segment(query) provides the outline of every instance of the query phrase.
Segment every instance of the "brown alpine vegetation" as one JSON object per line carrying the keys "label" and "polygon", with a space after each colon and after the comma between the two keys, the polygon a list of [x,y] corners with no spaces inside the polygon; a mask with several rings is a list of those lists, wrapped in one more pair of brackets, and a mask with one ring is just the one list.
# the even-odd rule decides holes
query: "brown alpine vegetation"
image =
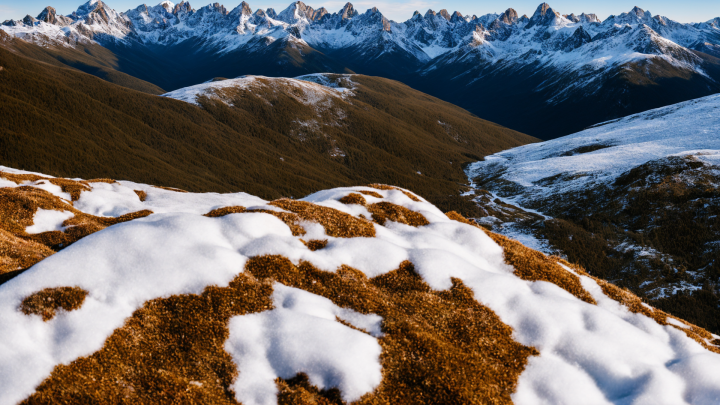
{"label": "brown alpine vegetation", "polygon": [[71,311],[81,307],[88,293],[86,290],[78,287],[60,287],[56,288],[47,288],[33,294],[23,299],[19,309],[26,315],[40,315],[45,322],[55,317],[57,310],[60,309],[67,311]]}
{"label": "brown alpine vegetation", "polygon": [[375,237],[375,229],[372,223],[364,219],[354,217],[351,215],[335,209],[314,204],[308,202],[286,199],[281,199],[270,202],[269,204],[292,212],[296,214],[303,220],[316,222],[323,226],[328,236],[349,238],[352,237]]}
{"label": "brown alpine vegetation", "polygon": [[[449,291],[433,291],[415,272],[411,262],[405,262],[396,270],[369,280],[363,273],[345,266],[334,272],[320,271],[305,261],[296,266],[283,256],[261,256],[248,261],[245,272],[237,276],[228,287],[207,287],[201,295],[179,295],[149,301],[108,338],[101,350],[89,356],[77,359],[68,365],[58,365],[25,404],[104,403],[158,404],[168,403],[236,403],[231,385],[238,371],[223,346],[228,337],[227,323],[230,317],[272,309],[271,296],[273,282],[278,282],[331,299],[335,304],[364,313],[372,312],[382,316],[384,336],[379,339],[382,349],[383,380],[379,388],[358,400],[359,404],[402,403],[430,404],[449,403],[484,404],[488,403],[507,404],[529,357],[538,354],[534,348],[524,346],[512,340],[512,329],[501,322],[494,312],[476,301],[471,290],[455,278]],[[320,390],[310,384],[306,376],[300,374],[288,380],[277,379],[279,402],[287,404],[342,404],[338,389]]]}
{"label": "brown alpine vegetation", "polygon": [[[582,286],[578,277],[562,268],[559,263],[571,268],[577,273],[591,278],[597,282],[605,295],[625,306],[631,312],[645,315],[662,325],[670,325],[681,331],[710,351],[720,353],[720,347],[714,346],[712,334],[706,330],[681,319],[672,316],[663,311],[646,304],[636,295],[611,283],[588,274],[583,268],[572,264],[559,257],[548,257],[540,252],[528,248],[516,241],[501,235],[489,231],[455,212],[450,212],[446,215],[451,219],[475,226],[482,230],[504,249],[504,255],[506,263],[514,267],[514,274],[523,279],[531,281],[547,281],[557,285],[586,302],[596,304],[595,300]],[[668,316],[684,324],[686,328],[667,322]]]}
{"label": "brown alpine vegetation", "polygon": [[[146,210],[130,213],[117,217],[99,217],[83,213],[73,207],[71,202],[65,201],[43,189],[27,186],[21,186],[13,188],[0,188],[0,284],[4,282],[58,250],[63,248],[88,235],[115,224],[150,215],[152,211]],[[38,209],[53,210],[70,212],[74,215],[63,222],[64,231],[51,231],[34,234],[28,234],[25,229],[33,224],[34,216]],[[65,179],[53,179],[46,180],[58,186],[72,195],[74,200],[78,199],[81,192],[90,190],[88,183]],[[0,177],[19,183],[23,181],[35,181],[47,179],[33,175],[16,175],[0,171]]]}
{"label": "brown alpine vegetation", "polygon": [[[423,195],[444,210],[454,209],[448,195],[457,195],[466,180],[462,165],[491,153],[538,140],[481,119],[464,110],[388,79],[358,75],[352,77],[355,95],[335,102],[323,116],[316,119],[319,129],[305,131],[296,123],[318,115],[314,108],[299,101],[286,89],[236,95],[232,107],[218,101],[204,100],[201,107],[177,100],[154,96],[119,86],[71,68],[59,66],[48,57],[41,62],[29,59],[0,47],[0,65],[5,66],[0,83],[0,160],[4,165],[65,177],[125,179],[141,183],[177,188],[193,192],[246,192],[268,200],[303,195],[334,187],[373,183],[393,184]],[[464,135],[465,142],[455,141],[437,121],[445,122]]]}
{"label": "brown alpine vegetation", "polygon": [[367,195],[378,198],[384,198],[378,193],[373,191],[363,190],[359,190],[358,192],[362,194]]}
{"label": "brown alpine vegetation", "polygon": [[338,201],[344,204],[351,204],[366,205],[367,202],[365,198],[360,194],[355,193],[351,193],[338,200]]}
{"label": "brown alpine vegetation", "polygon": [[423,215],[399,205],[384,201],[368,205],[367,209],[371,212],[373,220],[383,226],[387,220],[417,227],[420,226],[428,225],[429,223]]}

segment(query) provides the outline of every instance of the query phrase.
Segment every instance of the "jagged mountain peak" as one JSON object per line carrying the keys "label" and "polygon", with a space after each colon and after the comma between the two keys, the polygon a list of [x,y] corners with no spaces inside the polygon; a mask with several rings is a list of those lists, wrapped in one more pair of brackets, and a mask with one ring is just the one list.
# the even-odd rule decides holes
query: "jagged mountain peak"
{"label": "jagged mountain peak", "polygon": [[453,23],[460,23],[465,21],[465,17],[458,11],[455,11],[451,16],[450,20],[449,21]]}
{"label": "jagged mountain peak", "polygon": [[512,24],[518,21],[518,15],[516,11],[512,8],[508,8],[498,19],[506,24]]}
{"label": "jagged mountain peak", "polygon": [[168,0],[165,0],[158,4],[158,6],[159,6],[166,10],[166,12],[171,13],[174,8],[175,4]]}
{"label": "jagged mountain peak", "polygon": [[551,8],[549,4],[545,3],[541,3],[537,8],[535,12],[531,18],[529,23],[525,28],[530,28],[534,26],[541,25],[550,25],[554,24],[557,20],[563,18],[560,14]]}
{"label": "jagged mountain peak", "polygon": [[[252,11],[250,6],[247,2],[243,1],[242,0],[241,4],[231,11],[230,14],[239,14],[245,16],[247,16],[252,15]],[[265,13],[260,9],[259,8],[256,12],[256,16],[257,15],[264,17]]]}
{"label": "jagged mountain peak", "polygon": [[641,18],[646,14],[646,11],[641,8],[637,6],[636,6],[629,12]]}
{"label": "jagged mountain peak", "polygon": [[339,13],[341,17],[342,21],[347,19],[352,18],[358,15],[358,12],[355,10],[353,5],[349,2],[345,4],[345,5],[340,11]]}
{"label": "jagged mountain peak", "polygon": [[[56,11],[53,7],[48,6],[37,16],[37,20],[50,24],[58,24],[59,21],[57,16]],[[61,18],[64,16],[60,16]]]}
{"label": "jagged mountain peak", "polygon": [[548,15],[554,15],[555,13],[554,11],[548,3],[543,2],[537,7],[535,12],[531,18],[532,19],[544,17]]}
{"label": "jagged mountain peak", "polygon": [[89,0],[78,8],[75,13],[79,16],[85,16],[91,13],[101,10],[110,9],[106,5],[102,0]]}

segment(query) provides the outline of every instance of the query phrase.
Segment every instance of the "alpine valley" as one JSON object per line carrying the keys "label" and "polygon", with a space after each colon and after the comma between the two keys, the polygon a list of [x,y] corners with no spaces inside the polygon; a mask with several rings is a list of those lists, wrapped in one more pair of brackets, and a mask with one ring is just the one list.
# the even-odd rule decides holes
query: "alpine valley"
{"label": "alpine valley", "polygon": [[216,77],[237,77],[246,74],[291,77],[313,73],[357,73],[394,79],[464,108],[482,118],[546,140],[575,132],[595,123],[720,92],[720,17],[696,24],[683,24],[637,8],[601,21],[593,14],[561,14],[543,2],[530,18],[513,10],[480,16],[429,10],[400,23],[388,20],[378,9],[356,10],[350,2],[336,12],[311,7],[299,1],[278,12],[271,8],[254,10],[245,2],[230,10],[217,2],[194,10],[188,2],[144,5],[119,13],[100,0],[90,0],[68,16],[59,15],[49,6],[34,17],[5,21],[0,28],[12,36],[41,47],[19,51],[28,56],[48,58],[121,84],[157,94],[200,83]]}

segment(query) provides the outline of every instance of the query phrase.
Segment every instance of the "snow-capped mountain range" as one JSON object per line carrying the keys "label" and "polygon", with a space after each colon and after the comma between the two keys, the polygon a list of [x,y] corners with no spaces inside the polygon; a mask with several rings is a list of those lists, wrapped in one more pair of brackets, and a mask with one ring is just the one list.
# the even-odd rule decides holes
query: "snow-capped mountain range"
{"label": "snow-capped mountain range", "polygon": [[[45,46],[77,47],[97,43],[124,57],[150,50],[168,63],[173,62],[190,71],[200,63],[204,66],[173,80],[151,76],[144,68],[126,72],[170,90],[202,82],[215,76],[234,77],[243,74],[295,76],[306,73],[351,71],[397,79],[458,104],[478,114],[483,108],[477,105],[477,91],[503,93],[488,80],[510,79],[533,97],[530,110],[588,99],[610,105],[572,127],[576,129],[607,119],[720,91],[720,17],[703,23],[683,24],[638,8],[600,21],[595,14],[562,15],[544,2],[532,16],[520,16],[511,8],[500,14],[489,14],[479,17],[441,11],[416,12],[409,20],[401,23],[389,20],[375,7],[362,13],[349,3],[333,14],[324,8],[315,9],[299,1],[278,13],[273,8],[253,10],[245,1],[231,10],[217,2],[194,10],[187,1],[176,4],[166,1],[151,7],[144,5],[119,13],[100,0],[91,0],[66,17],[59,15],[49,6],[35,18],[29,15],[22,20],[4,22],[0,28],[11,35]],[[606,85],[621,76],[632,85],[644,85],[678,77],[691,82],[686,91],[672,91],[665,101],[662,95],[644,103],[623,99],[626,83]],[[511,120],[499,112],[482,116],[508,126]],[[507,110],[502,94],[493,102]],[[251,54],[254,61],[231,62],[237,59],[249,59]],[[518,105],[514,96],[507,106]],[[628,69],[637,74],[627,78]],[[526,127],[515,127],[532,134]]]}
{"label": "snow-capped mountain range", "polygon": [[[600,21],[595,14],[562,15],[545,3],[539,5],[532,17],[520,16],[511,8],[501,14],[488,14],[481,17],[464,15],[457,11],[451,15],[444,9],[439,12],[428,10],[424,15],[416,11],[410,20],[400,23],[388,20],[376,7],[359,13],[350,2],[334,14],[323,8],[316,10],[300,1],[293,3],[280,13],[271,8],[253,11],[246,1],[231,10],[218,3],[210,4],[196,10],[186,1],[176,4],[167,0],[155,6],[141,5],[134,9],[119,13],[100,0],[89,0],[69,16],[58,15],[53,7],[47,7],[35,18],[28,15],[22,20],[3,22],[3,30],[22,38],[45,35],[52,41],[70,44],[80,41],[96,41],[102,44],[111,41],[174,45],[191,38],[201,38],[217,52],[226,52],[283,39],[302,42],[319,49],[330,48],[338,49],[356,45],[368,45],[382,41],[387,50],[404,51],[422,63],[438,58],[436,62],[466,58],[485,60],[515,59],[519,63],[533,59],[556,59],[557,64],[577,64],[609,65],[642,58],[662,57],[681,65],[696,65],[700,59],[689,50],[705,51],[720,56],[720,17],[699,24],[683,24],[635,7],[629,12]],[[558,52],[570,55],[559,59]]]}

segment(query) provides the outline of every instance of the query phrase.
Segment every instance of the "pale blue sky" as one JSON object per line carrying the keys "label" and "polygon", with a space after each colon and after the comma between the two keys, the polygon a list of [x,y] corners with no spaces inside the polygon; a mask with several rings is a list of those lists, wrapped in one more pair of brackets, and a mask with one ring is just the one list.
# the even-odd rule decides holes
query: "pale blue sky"
{"label": "pale blue sky", "polygon": [[[636,5],[655,14],[663,15],[680,22],[701,22],[720,16],[720,0],[689,0],[685,1],[669,0],[615,0],[595,1],[573,0],[549,0],[548,2],[554,9],[562,14],[596,13],[602,20],[611,15],[629,11]],[[413,11],[418,10],[423,13],[430,8],[437,10],[445,8],[451,13],[456,10],[464,14],[475,14],[479,16],[484,14],[501,12],[510,7],[514,8],[520,15],[525,14],[531,15],[542,0],[469,1],[465,0],[412,0],[404,1],[382,0],[361,0],[352,2],[357,10],[363,12],[367,9],[376,6],[389,18],[399,22],[404,21],[411,17]],[[0,0],[0,22],[9,19],[19,19],[28,14],[35,16],[46,6],[53,6],[62,14],[68,14],[75,10],[85,0]],[[259,1],[247,0],[252,9],[274,7],[278,12],[287,7],[292,1],[263,0]],[[106,0],[107,4],[118,11],[124,11],[136,7],[146,0]],[[315,1],[309,0],[307,4],[316,8],[325,7],[332,12],[339,10],[347,0],[325,0]],[[230,10],[243,0],[232,0],[232,4],[217,0],[189,0],[192,6],[197,9],[210,2],[218,1]]]}

